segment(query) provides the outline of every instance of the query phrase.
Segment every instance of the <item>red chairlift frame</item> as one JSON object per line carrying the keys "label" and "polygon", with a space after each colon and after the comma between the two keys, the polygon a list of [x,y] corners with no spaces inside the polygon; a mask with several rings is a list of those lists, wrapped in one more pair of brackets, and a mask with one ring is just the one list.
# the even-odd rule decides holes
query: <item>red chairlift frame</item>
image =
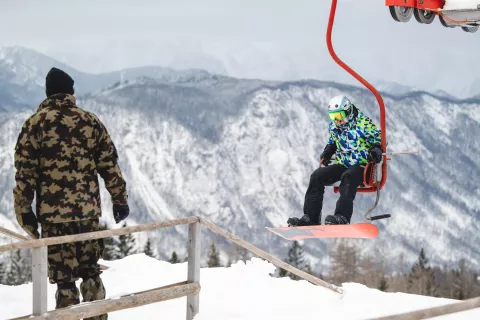
{"label": "red chairlift frame", "polygon": [[[338,64],[356,79],[369,89],[375,96],[379,105],[380,111],[380,118],[381,140],[382,151],[386,154],[386,117],[385,106],[382,98],[378,91],[368,82],[347,65],[341,60],[338,57],[333,49],[331,37],[337,4],[337,0],[332,0],[331,8],[328,25],[326,39],[329,52],[333,59]],[[387,176],[387,161],[391,159],[384,155],[382,165],[382,178],[379,185],[379,189],[381,190],[386,182]],[[358,189],[358,193],[368,193],[377,192],[377,185],[373,184],[369,184],[366,180],[366,175],[364,175],[364,180],[365,186]],[[338,187],[334,187],[334,192],[339,192]],[[405,0],[391,0],[394,1],[401,1],[405,4]]]}

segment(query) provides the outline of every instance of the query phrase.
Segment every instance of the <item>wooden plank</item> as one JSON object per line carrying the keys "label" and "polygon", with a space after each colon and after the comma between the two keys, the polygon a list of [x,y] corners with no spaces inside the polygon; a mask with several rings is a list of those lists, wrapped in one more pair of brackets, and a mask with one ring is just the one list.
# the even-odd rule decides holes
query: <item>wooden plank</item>
{"label": "wooden plank", "polygon": [[47,284],[48,275],[47,248],[48,247],[42,247],[38,248],[32,248],[32,271],[33,293],[33,315],[41,315],[47,311],[47,305],[48,283]]}
{"label": "wooden plank", "polygon": [[270,262],[276,266],[284,269],[312,283],[326,288],[338,293],[343,294],[343,289],[332,284],[326,282],[314,276],[296,268],[275,257],[232,234],[217,226],[211,222],[203,218],[200,218],[200,223],[204,225],[214,232],[221,235],[226,238],[243,247]]}
{"label": "wooden plank", "polygon": [[457,303],[449,304],[426,309],[419,310],[401,314],[383,317],[374,319],[378,320],[410,320],[423,319],[435,317],[464,311],[480,307],[480,297],[470,299]]}
{"label": "wooden plank", "polygon": [[17,233],[5,228],[1,227],[0,228],[0,233],[18,240],[26,241],[31,240],[31,239],[27,237]]}
{"label": "wooden plank", "polygon": [[156,288],[143,291],[137,292],[136,294],[146,293],[149,292],[154,291],[159,289],[163,289],[170,288],[181,285],[184,285],[188,283],[187,281],[184,281],[180,282],[171,284]]}
{"label": "wooden plank", "polygon": [[[189,225],[188,257],[188,272],[187,281],[190,283],[200,283],[200,266],[201,236],[201,226],[198,222]],[[192,320],[195,315],[199,312],[199,294],[193,295],[187,295],[187,309],[186,320]]]}
{"label": "wooden plank", "polygon": [[137,232],[153,230],[163,228],[171,227],[179,225],[188,224],[199,222],[199,218],[194,216],[190,217],[161,222],[157,222],[146,224],[110,230],[106,230],[81,234],[32,240],[13,243],[0,246],[0,253],[3,252],[16,249],[29,248],[33,248],[52,245],[82,241],[129,234]]}
{"label": "wooden plank", "polygon": [[159,288],[146,291],[139,293],[129,294],[116,299],[100,300],[76,305],[66,308],[49,311],[39,316],[33,316],[31,315],[19,318],[12,319],[12,320],[49,319],[57,319],[66,320],[83,319],[106,313],[137,307],[153,303],[179,298],[191,294],[198,294],[201,288],[199,284],[195,282],[166,288]]}

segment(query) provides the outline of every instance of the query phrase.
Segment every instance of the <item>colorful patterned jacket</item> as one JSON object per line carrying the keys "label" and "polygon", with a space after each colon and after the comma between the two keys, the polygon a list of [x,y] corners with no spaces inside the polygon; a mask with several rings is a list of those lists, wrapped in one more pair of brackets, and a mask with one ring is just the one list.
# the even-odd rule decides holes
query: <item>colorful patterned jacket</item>
{"label": "colorful patterned jacket", "polygon": [[357,164],[364,165],[368,163],[369,150],[375,145],[381,147],[381,132],[371,120],[354,106],[354,111],[350,114],[349,121],[345,124],[338,126],[332,121],[329,125],[329,136],[328,145],[334,147],[330,149],[335,152],[335,163],[340,164],[346,167],[350,167]]}

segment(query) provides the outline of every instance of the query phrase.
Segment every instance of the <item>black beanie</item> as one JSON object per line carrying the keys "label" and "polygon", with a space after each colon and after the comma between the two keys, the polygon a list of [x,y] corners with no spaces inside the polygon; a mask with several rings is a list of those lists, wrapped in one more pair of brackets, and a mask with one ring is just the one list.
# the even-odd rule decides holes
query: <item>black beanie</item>
{"label": "black beanie", "polygon": [[46,77],[46,94],[48,98],[52,95],[60,93],[69,94],[74,94],[74,81],[68,74],[61,70],[56,68],[52,68],[49,72]]}

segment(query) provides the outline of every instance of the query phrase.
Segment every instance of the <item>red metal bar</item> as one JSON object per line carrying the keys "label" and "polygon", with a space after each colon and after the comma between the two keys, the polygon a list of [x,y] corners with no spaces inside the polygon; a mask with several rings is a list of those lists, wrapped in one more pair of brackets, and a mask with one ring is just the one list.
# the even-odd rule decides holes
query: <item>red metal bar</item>
{"label": "red metal bar", "polygon": [[[332,44],[331,37],[335,15],[336,12],[337,0],[332,0],[332,4],[329,19],[327,31],[327,43],[328,49],[332,57],[339,65],[370,90],[375,96],[378,102],[380,109],[380,119],[382,147],[383,152],[386,152],[386,123],[385,108],[383,100],[381,96],[375,88],[341,60],[339,59],[334,50]],[[380,190],[384,186],[387,176],[387,164],[386,157],[385,155],[382,167],[382,179],[380,185]],[[376,192],[376,187],[370,189],[371,192]]]}
{"label": "red metal bar", "polygon": [[386,6],[399,6],[412,7],[416,7],[417,3],[417,0],[386,0]]}
{"label": "red metal bar", "polygon": [[431,9],[435,10],[443,8],[445,4],[445,0],[426,0],[420,1],[416,0],[418,1],[418,8],[423,9]]}

